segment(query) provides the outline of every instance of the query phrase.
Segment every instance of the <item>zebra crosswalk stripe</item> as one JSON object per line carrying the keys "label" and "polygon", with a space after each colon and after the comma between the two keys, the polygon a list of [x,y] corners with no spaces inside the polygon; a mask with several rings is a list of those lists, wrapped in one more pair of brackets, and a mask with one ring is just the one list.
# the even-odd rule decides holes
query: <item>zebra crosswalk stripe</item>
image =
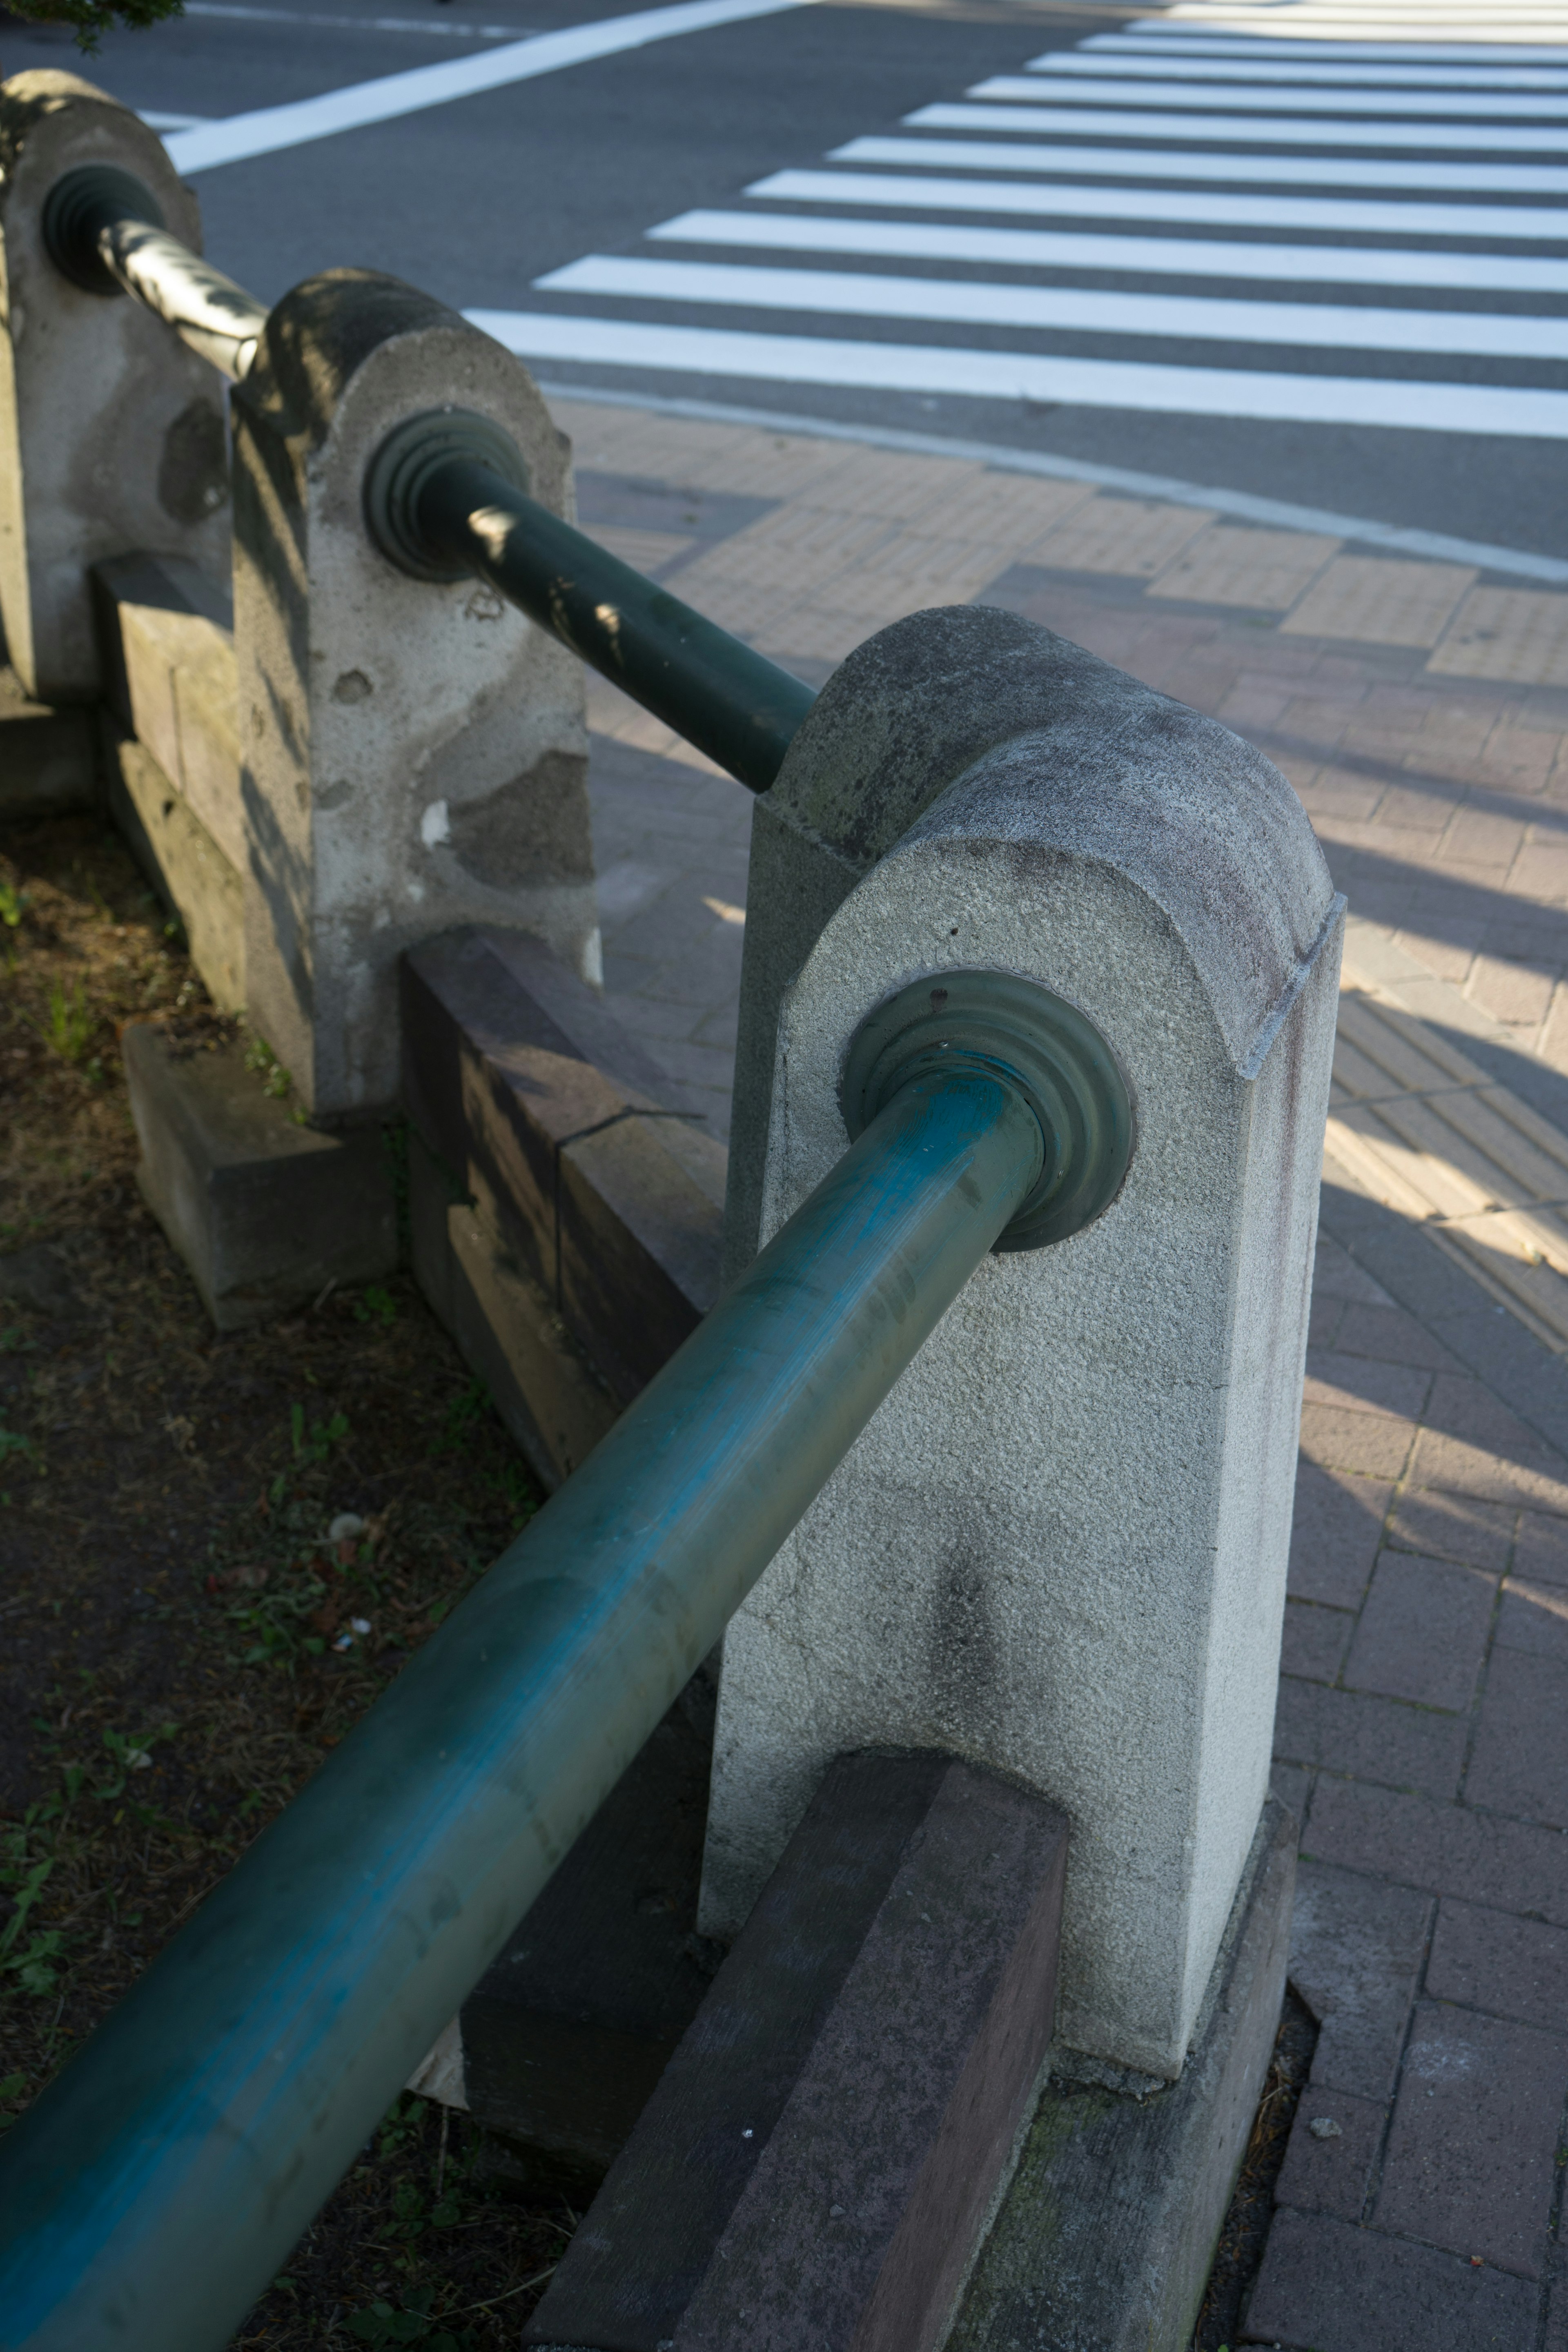
{"label": "zebra crosswalk stripe", "polygon": [[1180,0],[1164,17],[1131,22],[916,110],[895,133],[870,129],[831,152],[824,167],[792,166],[754,182],[738,201],[651,225],[645,254],[589,254],[536,281],[537,309],[468,314],[524,356],[601,370],[1479,435],[1568,440],[1568,167],[1545,160],[1568,149],[1568,29],[1557,9],[1514,0],[1505,17],[1486,17],[1474,0],[1385,0],[1360,14],[1334,1]]}

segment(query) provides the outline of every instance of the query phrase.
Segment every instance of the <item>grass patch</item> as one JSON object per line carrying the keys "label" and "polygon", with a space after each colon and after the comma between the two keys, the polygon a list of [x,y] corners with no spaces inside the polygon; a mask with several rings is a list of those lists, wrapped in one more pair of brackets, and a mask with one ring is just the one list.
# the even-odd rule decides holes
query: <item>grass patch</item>
{"label": "grass patch", "polygon": [[[93,820],[72,818],[11,831],[0,855],[0,935],[9,972],[0,1002],[0,2128],[26,2107],[527,1519],[539,1497],[491,1409],[408,1277],[399,1273],[248,1334],[218,1336],[134,1186],[136,1147],[115,1035],[130,1019],[161,1020],[194,1049],[237,1032],[207,1002],[180,943],[117,837]],[[283,2352],[407,2342],[435,2352],[492,2352],[513,2343],[576,2216],[563,2200],[514,2202],[487,2183],[485,2137],[465,2116],[401,2097],[234,2343]]]}

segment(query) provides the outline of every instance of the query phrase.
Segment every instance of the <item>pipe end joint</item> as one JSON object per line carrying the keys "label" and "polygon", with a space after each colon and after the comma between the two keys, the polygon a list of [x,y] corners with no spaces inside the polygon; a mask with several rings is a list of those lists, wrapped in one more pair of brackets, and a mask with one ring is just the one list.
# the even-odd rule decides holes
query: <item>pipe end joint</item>
{"label": "pipe end joint", "polygon": [[81,290],[110,298],[124,290],[98,251],[98,238],[105,227],[128,217],[162,230],[165,226],[163,212],[154,194],[132,173],[112,163],[91,163],[72,168],[52,185],[45,200],[41,221],[42,240],[50,261],[60,273]]}
{"label": "pipe end joint", "polygon": [[435,474],[456,458],[479,463],[525,494],[529,491],[528,469],[517,445],[500,425],[477,413],[453,407],[419,414],[396,425],[379,446],[366,468],[363,490],[364,517],[372,540],[390,562],[408,575],[427,582],[448,583],[471,576],[471,566],[445,556],[432,544],[421,521],[421,501]]}
{"label": "pipe end joint", "polygon": [[1131,1089],[1110,1045],[1085,1013],[1037,982],[994,971],[956,970],[934,973],[900,991],[866,1016],[850,1045],[841,1081],[840,1103],[851,1140],[855,1140],[898,1091],[913,1080],[969,1064],[1004,1076],[1024,1096],[1040,1126],[1046,1147],[1039,1177],[995,1244],[998,1253],[1031,1249],[1068,1238],[1104,1213],[1120,1192],[1133,1152],[1136,1121]]}

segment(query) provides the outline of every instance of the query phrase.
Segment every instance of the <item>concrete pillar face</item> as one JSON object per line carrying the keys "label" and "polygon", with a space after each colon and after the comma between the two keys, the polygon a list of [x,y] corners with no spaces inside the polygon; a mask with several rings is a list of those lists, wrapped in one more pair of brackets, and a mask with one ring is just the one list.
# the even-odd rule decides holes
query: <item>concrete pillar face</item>
{"label": "concrete pillar face", "polygon": [[[760,1213],[767,1240],[847,1147],[838,1097],[844,1056],[860,1020],[894,991],[943,969],[986,967],[1037,979],[1087,1013],[1114,1049],[1135,1098],[1138,1144],[1121,1195],[1093,1224],[1053,1247],[988,1258],[768,1570],[727,1632],[703,1893],[704,1932],[735,1932],[833,1757],[860,1747],[941,1748],[1018,1779],[1063,1808],[1072,1820],[1058,2035],[1070,2045],[1149,2074],[1178,2074],[1267,1790],[1342,911],[1303,810],[1277,770],[1228,731],[1012,615],[923,614],[887,633],[898,660],[956,677],[989,637],[1033,723],[928,793],[911,749],[899,788],[921,812],[830,914],[782,998]],[[825,692],[827,736],[852,736],[855,680],[840,673]],[[951,710],[936,768],[965,731]],[[774,809],[768,856],[796,820]]]}
{"label": "concrete pillar face", "polygon": [[42,245],[41,216],[48,191],[66,172],[87,163],[112,163],[142,182],[156,198],[168,228],[199,252],[202,234],[195,197],[179,182],[161,141],[134,114],[74,75],[50,70],[22,73],[0,85],[0,612],[10,657],[29,693],[47,702],[91,698],[100,685],[88,576],[93,563],[137,551],[189,558],[221,581],[228,567],[228,488],[222,378],[132,298],[84,292],[58,272]]}
{"label": "concrete pillar face", "polygon": [[365,467],[389,431],[412,415],[449,405],[476,410],[500,425],[521,447],[535,499],[571,518],[570,452],[521,364],[442,305],[392,278],[339,269],[304,282],[274,309],[255,367],[234,395],[236,626],[242,789],[249,845],[246,920],[249,1015],[319,1114],[388,1105],[399,1088],[395,962],[404,947],[461,922],[515,927],[541,938],[584,979],[599,980],[581,668],[572,656],[482,584],[417,582],[396,570],[371,541],[361,508]]}

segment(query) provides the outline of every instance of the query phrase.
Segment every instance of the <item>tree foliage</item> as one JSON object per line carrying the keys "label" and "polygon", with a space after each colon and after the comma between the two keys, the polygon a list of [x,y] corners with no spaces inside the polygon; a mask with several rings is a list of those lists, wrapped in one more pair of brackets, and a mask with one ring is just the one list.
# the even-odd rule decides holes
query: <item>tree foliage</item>
{"label": "tree foliage", "polygon": [[78,47],[89,54],[98,49],[103,32],[121,26],[139,30],[183,13],[183,0],[5,0],[5,14],[26,21],[65,24],[75,27]]}

